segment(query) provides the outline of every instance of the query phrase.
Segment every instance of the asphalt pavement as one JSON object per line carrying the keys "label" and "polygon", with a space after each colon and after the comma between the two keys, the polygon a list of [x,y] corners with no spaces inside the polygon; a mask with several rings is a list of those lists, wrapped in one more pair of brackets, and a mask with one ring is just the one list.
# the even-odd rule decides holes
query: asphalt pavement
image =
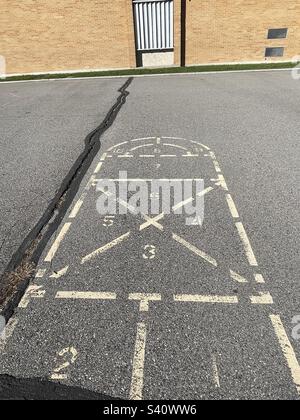
{"label": "asphalt pavement", "polygon": [[[101,137],[101,147],[64,219],[44,250],[35,277],[6,329],[6,339],[1,348],[0,372],[16,378],[41,378],[104,395],[128,399],[300,399],[300,344],[292,319],[300,314],[299,266],[299,131],[300,84],[287,71],[275,72],[171,76],[135,78],[128,88],[129,95],[113,124]],[[99,191],[99,179],[107,179],[124,184],[124,172],[133,180],[145,180],[148,186],[154,180],[204,180],[204,221],[187,226],[185,215],[169,214],[147,215],[119,214],[109,217],[99,214],[96,204],[103,192]],[[78,110],[78,137],[87,135],[99,110],[108,111],[114,92],[124,83],[123,79],[60,82],[71,92],[73,85],[76,92],[69,100]],[[31,100],[37,104],[45,84],[7,85],[7,89],[32,91]],[[85,124],[78,105],[78,96],[88,98],[90,93],[93,99],[88,108],[92,116]],[[94,93],[99,89],[107,92],[107,103]]]}
{"label": "asphalt pavement", "polygon": [[1,150],[0,159],[1,175],[0,186],[1,190],[0,203],[1,212],[0,233],[0,275],[4,271],[13,256],[40,219],[79,155],[84,149],[85,145],[84,141],[86,136],[101,123],[118,96],[118,90],[123,82],[119,80],[103,80],[96,81],[90,80],[88,84],[77,81],[49,81],[34,83],[23,83],[1,84],[0,89],[1,130],[0,143]]}

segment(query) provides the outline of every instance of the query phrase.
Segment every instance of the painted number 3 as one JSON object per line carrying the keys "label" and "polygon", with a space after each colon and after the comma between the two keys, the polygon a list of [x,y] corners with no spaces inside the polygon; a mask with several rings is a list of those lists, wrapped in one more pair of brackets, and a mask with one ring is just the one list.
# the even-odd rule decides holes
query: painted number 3
{"label": "painted number 3", "polygon": [[144,248],[143,258],[145,259],[149,259],[150,260],[155,258],[156,256],[156,247],[153,245],[146,245]]}

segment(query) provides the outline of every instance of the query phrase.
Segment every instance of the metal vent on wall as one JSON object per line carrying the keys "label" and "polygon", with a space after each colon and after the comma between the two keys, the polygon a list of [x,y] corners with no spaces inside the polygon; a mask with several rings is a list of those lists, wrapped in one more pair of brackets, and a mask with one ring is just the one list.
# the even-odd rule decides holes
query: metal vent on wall
{"label": "metal vent on wall", "polygon": [[173,11],[174,9],[173,0],[154,0],[142,1],[136,0],[133,1],[137,51],[168,50],[172,50],[174,47],[174,32]]}

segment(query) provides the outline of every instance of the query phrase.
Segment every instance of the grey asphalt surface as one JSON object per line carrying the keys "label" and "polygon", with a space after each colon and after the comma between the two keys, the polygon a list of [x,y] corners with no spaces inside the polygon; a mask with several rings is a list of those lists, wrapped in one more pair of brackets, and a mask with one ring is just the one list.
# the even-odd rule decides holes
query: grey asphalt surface
{"label": "grey asphalt surface", "polygon": [[[76,218],[69,218],[72,207],[58,231],[67,223],[73,223],[50,265],[44,260],[57,236],[53,237],[41,259],[39,268],[48,270],[43,278],[36,278],[33,283],[45,291],[44,298],[31,298],[27,307],[18,309],[13,319],[19,322],[1,352],[0,373],[20,377],[50,378],[61,363],[71,360],[69,354],[59,357],[61,349],[74,347],[78,354],[75,361],[59,372],[66,375],[62,383],[121,398],[129,398],[135,363],[133,358],[138,324],[142,323],[147,327],[142,397],[149,399],[299,399],[299,394],[269,316],[279,315],[296,357],[300,362],[300,342],[292,337],[292,318],[300,313],[299,200],[299,131],[300,83],[292,79],[288,71],[279,72],[136,78],[129,88],[130,95],[113,125],[102,137],[102,148],[90,169],[73,204],[80,198],[103,153],[115,145],[125,142],[105,159],[99,177],[117,178],[120,169],[127,170],[131,178],[203,178],[206,185],[214,185],[214,190],[205,198],[205,217],[203,226],[186,227],[182,217],[170,215],[159,222],[165,227],[163,232],[153,226],[139,232],[139,227],[143,222],[140,216],[116,216],[112,227],[103,227],[104,219],[96,212],[96,201],[99,195],[94,186],[90,189]],[[134,143],[130,140],[145,137],[162,138],[160,147],[166,155],[172,149],[164,143],[194,147],[188,141],[173,139],[177,137],[202,143],[214,151],[258,260],[259,268],[250,267],[225,200],[224,191],[211,182],[217,175],[204,150],[197,158],[182,157],[177,148],[176,157],[164,158],[152,147],[145,147],[134,153],[133,159],[120,157],[136,144],[148,144],[151,140]],[[238,297],[239,304],[210,304],[174,302],[173,294],[227,295]],[[54,299],[58,291],[105,292],[116,293],[116,300]],[[171,238],[173,232],[216,259],[219,268],[213,267]],[[139,303],[128,299],[129,293],[159,293],[162,301],[150,303],[149,312],[139,312]],[[86,264],[81,264],[81,258],[129,231],[128,240],[97,256]],[[256,296],[261,292],[271,292],[274,304],[251,305],[250,296]],[[105,81],[70,82],[86,95],[92,83],[94,93]],[[228,275],[229,268],[237,271],[248,280],[247,284],[235,283]],[[142,257],[147,243],[156,246],[156,257],[150,260]],[[49,277],[67,265],[70,271],[59,279]],[[253,275],[256,271],[263,274],[267,284],[256,284]],[[103,101],[94,97],[94,106],[102,109]],[[153,153],[156,157],[146,158],[139,155]],[[118,87],[125,81],[116,79],[114,83]],[[219,387],[216,383],[215,365],[218,371]]]}
{"label": "grey asphalt surface", "polygon": [[84,140],[87,134],[100,124],[115,101],[118,95],[118,90],[122,82],[118,80],[91,80],[84,84],[80,81],[55,81],[6,84],[0,84],[0,107],[1,117],[0,128],[1,132],[0,141],[1,152],[0,157],[1,178],[0,183],[1,194],[0,199],[1,216],[0,229],[0,274],[2,273],[12,256],[17,250],[27,235],[34,227],[47,207],[77,158],[84,149]]}

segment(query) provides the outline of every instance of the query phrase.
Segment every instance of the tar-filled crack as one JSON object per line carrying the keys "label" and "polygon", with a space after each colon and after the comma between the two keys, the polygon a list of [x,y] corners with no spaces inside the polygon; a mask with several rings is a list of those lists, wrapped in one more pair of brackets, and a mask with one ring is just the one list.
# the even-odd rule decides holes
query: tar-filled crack
{"label": "tar-filled crack", "polygon": [[[100,139],[104,132],[110,128],[122,107],[125,103],[129,93],[127,89],[134,78],[129,78],[123,86],[118,91],[120,94],[115,103],[109,111],[101,124],[92,132],[86,137],[84,150],[80,155],[63,181],[58,191],[48,207],[36,225],[25,239],[17,251],[13,256],[0,279],[0,314],[4,316],[7,320],[12,316],[24,293],[32,277],[32,274],[48,242],[59,226],[66,214],[78,191],[82,180],[100,149],[101,145]],[[20,267],[25,267],[28,269],[24,271],[24,278],[20,277]]]}

